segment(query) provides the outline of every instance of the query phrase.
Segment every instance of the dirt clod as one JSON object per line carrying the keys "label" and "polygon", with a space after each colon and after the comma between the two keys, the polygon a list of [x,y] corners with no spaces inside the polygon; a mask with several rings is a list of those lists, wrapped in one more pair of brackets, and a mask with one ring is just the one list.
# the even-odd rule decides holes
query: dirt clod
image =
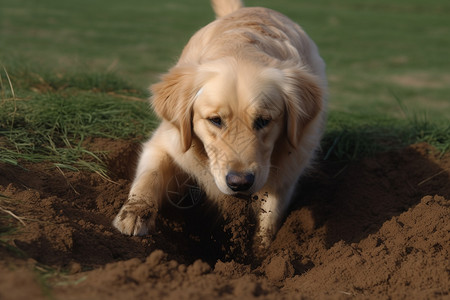
{"label": "dirt clod", "polygon": [[271,258],[270,263],[267,264],[265,268],[265,273],[268,279],[272,281],[278,282],[284,280],[293,276],[294,274],[294,268],[291,262],[287,257],[279,256],[275,256]]}

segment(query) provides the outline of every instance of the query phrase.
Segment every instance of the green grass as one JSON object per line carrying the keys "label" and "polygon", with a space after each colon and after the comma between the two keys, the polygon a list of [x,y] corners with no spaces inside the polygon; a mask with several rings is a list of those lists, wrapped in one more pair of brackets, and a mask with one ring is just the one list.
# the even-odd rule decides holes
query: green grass
{"label": "green grass", "polygon": [[435,146],[442,154],[450,150],[450,123],[441,123],[429,121],[425,115],[412,114],[403,119],[396,119],[379,117],[368,119],[355,118],[342,113],[335,113],[330,116],[328,123],[326,132],[322,142],[322,146],[325,160],[352,161],[381,152],[397,149],[414,143],[425,142]]}
{"label": "green grass", "polygon": [[145,92],[136,89],[114,75],[106,73],[100,74],[95,73],[53,74],[48,72],[38,73],[28,70],[15,70],[9,74],[5,68],[2,78],[7,78],[11,80],[2,80],[3,94],[0,104],[0,145],[2,150],[0,154],[0,162],[19,164],[20,160],[34,162],[49,161],[53,163],[55,167],[75,170],[80,169],[88,169],[106,176],[106,171],[103,166],[101,153],[94,153],[85,148],[83,144],[86,137],[105,137],[115,139],[120,138],[129,139],[146,136],[156,124],[155,119],[149,111]]}
{"label": "green grass", "polygon": [[[174,63],[191,34],[215,18],[207,0],[166,1],[135,0],[131,3],[120,1],[1,0],[0,5],[0,62],[5,68],[0,69],[0,162],[18,164],[22,161],[50,161],[58,168],[89,169],[105,175],[101,153],[93,153],[86,149],[83,142],[87,137],[136,138],[147,136],[157,123],[145,103],[147,86]],[[345,0],[340,2],[325,0],[311,2],[287,0],[274,1],[262,0],[248,0],[247,6],[265,6],[281,11],[302,25],[317,44],[327,64],[330,90],[329,121],[323,144],[327,159],[349,160],[420,141],[426,141],[445,151],[449,149],[450,83],[450,61],[447,53],[450,46],[450,2],[443,0],[432,1],[414,0],[406,2]]]}
{"label": "green grass", "polygon": [[[450,83],[448,51],[450,47],[450,20],[450,3],[446,0],[425,1],[351,0],[339,1],[247,0],[247,6],[265,6],[281,11],[302,25],[319,46],[322,55],[327,62],[331,97],[330,106],[333,111],[348,112],[367,115],[382,114],[399,117],[391,90],[395,91],[406,103],[420,111],[427,111],[431,119],[442,119],[450,114]],[[128,81],[142,87],[157,80],[157,76],[175,62],[184,45],[196,30],[214,19],[208,0],[160,1],[136,0],[132,2],[99,0],[95,1],[19,0],[1,0],[0,5],[0,60],[26,61],[36,65],[50,66],[58,71],[75,70],[100,72],[115,71]]]}

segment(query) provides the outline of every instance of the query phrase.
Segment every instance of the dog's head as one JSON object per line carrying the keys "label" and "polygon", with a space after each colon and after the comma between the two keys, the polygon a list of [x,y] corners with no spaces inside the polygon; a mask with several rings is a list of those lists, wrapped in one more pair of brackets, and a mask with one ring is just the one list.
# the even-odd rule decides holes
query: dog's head
{"label": "dog's head", "polygon": [[209,163],[209,169],[218,188],[225,194],[254,193],[261,189],[268,179],[274,150],[277,144],[287,140],[292,148],[301,147],[302,130],[310,120],[314,119],[321,108],[321,89],[318,79],[304,69],[294,66],[284,67],[269,67],[243,61],[237,61],[231,58],[214,61],[201,65],[174,66],[159,82],[151,87],[153,93],[152,104],[156,113],[176,126],[181,136],[180,145],[183,151],[189,150],[194,135],[200,140],[204,147]]}

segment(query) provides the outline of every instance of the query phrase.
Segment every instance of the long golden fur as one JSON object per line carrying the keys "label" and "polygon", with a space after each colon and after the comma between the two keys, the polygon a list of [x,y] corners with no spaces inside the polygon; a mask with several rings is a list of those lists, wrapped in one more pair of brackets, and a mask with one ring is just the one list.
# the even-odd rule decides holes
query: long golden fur
{"label": "long golden fur", "polygon": [[319,144],[323,129],[326,106],[326,85],[325,66],[314,43],[300,27],[282,14],[266,8],[243,8],[240,0],[212,0],[217,19],[197,32],[185,47],[178,62],[159,82],[151,86],[153,110],[163,120],[158,128],[144,145],[134,181],[128,199],[113,222],[114,226],[124,234],[143,235],[153,228],[159,205],[165,198],[169,183],[174,176],[181,172],[194,179],[210,200],[219,204],[224,195],[250,194],[266,200],[260,203],[258,233],[264,246],[268,245],[277,229],[281,217],[288,206],[300,175],[310,163]]}

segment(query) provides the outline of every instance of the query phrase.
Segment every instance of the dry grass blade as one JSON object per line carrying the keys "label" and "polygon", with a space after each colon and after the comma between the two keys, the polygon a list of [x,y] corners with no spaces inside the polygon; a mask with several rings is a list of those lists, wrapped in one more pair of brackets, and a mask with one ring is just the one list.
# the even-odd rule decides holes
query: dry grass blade
{"label": "dry grass blade", "polygon": [[18,216],[11,211],[2,207],[1,205],[0,207],[0,211],[4,211],[3,212],[8,214],[13,217],[13,218],[17,220],[24,226],[26,226],[26,224],[23,220],[26,218],[20,217]]}
{"label": "dry grass blade", "polygon": [[4,71],[6,76],[7,77],[10,88],[12,94],[12,98],[14,99],[16,98],[15,95],[14,89],[9,75],[5,67],[3,66]]}
{"label": "dry grass blade", "polygon": [[4,101],[2,102],[6,101],[6,96],[3,84],[3,81],[1,73],[0,74],[0,85],[1,95],[1,99]]}
{"label": "dry grass blade", "polygon": [[349,292],[343,291],[337,291],[340,293],[346,295],[352,296],[353,294]]}
{"label": "dry grass blade", "polygon": [[59,165],[55,164],[55,166],[57,169],[62,175],[66,181],[66,182],[74,192],[75,194],[80,195],[80,194],[73,186],[69,181],[67,177],[66,177],[64,172],[62,170]]}
{"label": "dry grass blade", "polygon": [[417,186],[420,186],[426,183],[431,180],[437,176],[441,175],[441,174],[446,172],[450,170],[450,169],[444,169],[435,174],[425,179],[417,184]]}
{"label": "dry grass blade", "polygon": [[[11,100],[12,98],[14,105],[14,109],[12,113],[11,114],[11,133],[14,126],[14,122],[17,111],[16,97],[15,94],[14,87],[13,87],[11,79],[8,72],[4,66],[3,65],[3,69],[4,71],[9,84],[10,89],[12,96]],[[3,89],[3,83],[2,85],[2,91]],[[6,95],[4,99],[5,101],[6,99]]]}
{"label": "dry grass blade", "polygon": [[147,99],[143,99],[138,97],[123,95],[112,92],[108,92],[107,94],[112,96],[115,97],[131,101],[143,102],[147,102],[148,101]]}

